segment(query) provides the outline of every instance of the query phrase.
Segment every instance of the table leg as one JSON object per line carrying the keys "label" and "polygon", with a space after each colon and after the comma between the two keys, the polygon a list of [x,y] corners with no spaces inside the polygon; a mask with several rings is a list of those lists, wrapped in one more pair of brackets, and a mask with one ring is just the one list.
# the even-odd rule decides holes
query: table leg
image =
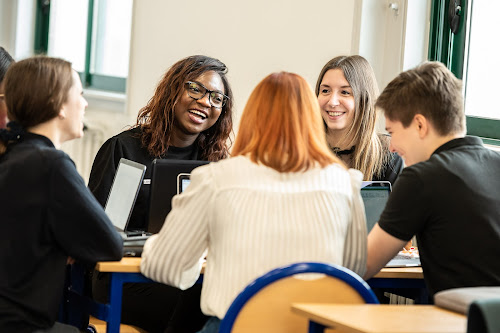
{"label": "table leg", "polygon": [[123,278],[122,273],[111,273],[111,279],[109,295],[110,308],[109,315],[107,322],[107,333],[119,333],[121,318],[122,294],[123,282]]}
{"label": "table leg", "polygon": [[309,327],[308,332],[311,333],[324,333],[324,331],[326,328],[327,327],[323,325],[315,322],[311,320],[309,322]]}

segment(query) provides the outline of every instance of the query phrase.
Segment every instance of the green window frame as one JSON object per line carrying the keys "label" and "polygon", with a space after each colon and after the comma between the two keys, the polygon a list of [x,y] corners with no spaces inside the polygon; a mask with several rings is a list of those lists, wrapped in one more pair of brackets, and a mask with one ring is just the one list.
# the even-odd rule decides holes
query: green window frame
{"label": "green window frame", "polygon": [[[448,13],[449,0],[433,0],[431,10],[430,34],[429,39],[429,52],[428,56],[429,60],[443,62],[458,78],[463,79],[464,66],[467,61],[467,43],[469,31],[469,25],[471,10],[474,0],[461,0],[460,22],[457,33],[453,34],[450,28]],[[500,120],[471,116],[466,116],[467,134],[481,137],[484,143],[500,146]]]}
{"label": "green window frame", "polygon": [[[115,92],[125,93],[126,87],[126,78],[109,76],[90,73],[90,66],[92,50],[92,37],[94,22],[97,18],[93,16],[94,10],[94,0],[88,0],[88,8],[87,31],[86,43],[85,68],[83,72],[79,72],[82,83],[85,88]],[[36,54],[46,54],[48,50],[49,22],[50,22],[50,0],[38,0],[36,4],[35,41],[34,49]]]}

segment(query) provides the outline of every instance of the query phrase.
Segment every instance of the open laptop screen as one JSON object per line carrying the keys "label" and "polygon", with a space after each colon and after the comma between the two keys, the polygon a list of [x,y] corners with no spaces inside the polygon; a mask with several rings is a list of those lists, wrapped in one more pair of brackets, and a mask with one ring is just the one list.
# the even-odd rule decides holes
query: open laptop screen
{"label": "open laptop screen", "polygon": [[115,227],[121,231],[125,231],[128,222],[143,179],[146,168],[144,165],[122,158],[119,163],[114,179],[105,207],[105,211]]}
{"label": "open laptop screen", "polygon": [[193,169],[199,166],[209,163],[208,161],[190,160],[155,159],[152,165],[152,172],[150,192],[150,205],[148,225],[147,231],[153,233],[158,233],[163,225],[166,217],[170,211],[172,198],[177,194],[183,192],[189,183],[189,176]]}
{"label": "open laptop screen", "polygon": [[384,209],[389,197],[391,190],[391,184],[388,182],[363,182],[365,186],[361,188],[361,194],[364,204],[367,223],[367,232],[369,233],[373,227],[378,221]]}

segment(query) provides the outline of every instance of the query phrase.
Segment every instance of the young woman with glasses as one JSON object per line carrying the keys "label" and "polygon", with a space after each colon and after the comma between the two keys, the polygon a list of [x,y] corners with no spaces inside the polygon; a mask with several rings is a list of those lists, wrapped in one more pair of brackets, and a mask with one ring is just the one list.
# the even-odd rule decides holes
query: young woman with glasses
{"label": "young woman with glasses", "polygon": [[[89,187],[101,204],[105,205],[120,158],[124,158],[138,162],[147,166],[145,178],[150,178],[152,162],[155,158],[170,159],[218,161],[228,156],[229,138],[232,128],[232,109],[233,103],[232,92],[226,76],[227,68],[221,61],[206,56],[196,55],[178,61],[167,71],[158,85],[154,95],[145,107],[141,109],[134,127],[107,140],[100,149],[94,161],[89,181]],[[194,332],[204,324],[205,318],[199,309],[200,285],[183,292],[173,287],[160,284],[126,284],[123,291],[122,322],[139,326],[151,332],[163,332],[167,328],[167,332]],[[142,185],[129,224],[132,229],[146,230],[149,204],[149,185]],[[99,273],[94,279],[94,294],[99,301],[107,298],[107,276]]]}

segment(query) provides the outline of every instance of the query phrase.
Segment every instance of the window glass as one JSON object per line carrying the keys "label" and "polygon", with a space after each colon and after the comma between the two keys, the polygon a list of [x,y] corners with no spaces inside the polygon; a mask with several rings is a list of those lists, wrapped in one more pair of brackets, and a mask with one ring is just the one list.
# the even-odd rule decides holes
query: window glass
{"label": "window glass", "polygon": [[85,57],[87,26],[88,17],[87,13],[88,9],[88,0],[51,0],[51,10],[49,28],[49,33],[47,54],[50,56],[59,57],[72,62],[74,69],[83,73],[85,66]]}
{"label": "window glass", "polygon": [[94,74],[125,78],[128,76],[129,52],[131,32],[132,6],[132,0],[96,0],[94,6],[94,23],[92,41],[92,56],[90,72]]}
{"label": "window glass", "polygon": [[499,95],[500,65],[498,59],[500,52],[500,44],[492,37],[497,35],[498,29],[495,24],[500,8],[500,1],[480,1],[473,1],[473,5],[471,13],[468,64],[467,68],[465,96],[465,110],[467,115],[495,119],[500,119],[500,106],[495,101],[495,97]]}

